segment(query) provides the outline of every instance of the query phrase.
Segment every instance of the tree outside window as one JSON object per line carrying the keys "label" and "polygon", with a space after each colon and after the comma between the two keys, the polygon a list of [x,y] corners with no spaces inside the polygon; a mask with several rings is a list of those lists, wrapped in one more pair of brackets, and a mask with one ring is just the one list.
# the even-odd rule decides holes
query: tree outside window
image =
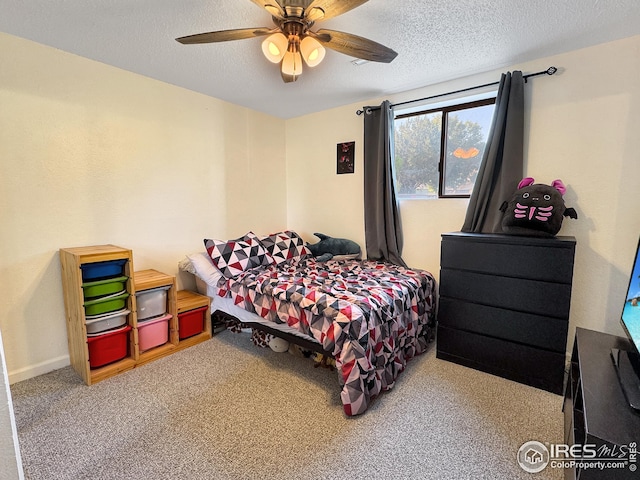
{"label": "tree outside window", "polygon": [[394,123],[395,151],[394,164],[397,195],[401,198],[469,197],[473,188],[485,147],[494,111],[495,97],[481,101],[397,116]]}

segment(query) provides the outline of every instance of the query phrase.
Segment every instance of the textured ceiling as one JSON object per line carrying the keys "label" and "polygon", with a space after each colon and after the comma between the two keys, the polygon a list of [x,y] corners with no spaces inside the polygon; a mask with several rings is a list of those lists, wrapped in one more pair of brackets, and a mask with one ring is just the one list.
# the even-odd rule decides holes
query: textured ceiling
{"label": "textured ceiling", "polygon": [[273,26],[270,14],[248,0],[0,0],[0,31],[8,33],[279,117],[288,118],[366,100],[634,35],[640,34],[640,0],[372,0],[340,16],[316,24],[312,29],[329,28],[362,36],[383,44],[399,53],[391,64],[369,63],[355,67],[351,57],[329,50],[322,64],[314,69],[306,68],[296,83],[282,83],[277,65],[269,63],[261,53],[261,38],[203,45],[181,45],[174,39],[181,36],[224,29]]}

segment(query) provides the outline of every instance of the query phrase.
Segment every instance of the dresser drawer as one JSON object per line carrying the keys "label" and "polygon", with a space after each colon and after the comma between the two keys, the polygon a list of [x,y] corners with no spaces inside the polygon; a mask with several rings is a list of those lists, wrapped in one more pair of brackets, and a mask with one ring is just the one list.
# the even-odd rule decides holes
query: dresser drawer
{"label": "dresser drawer", "polygon": [[437,341],[437,358],[450,361],[555,393],[561,395],[564,379],[565,353],[552,352],[509,342],[504,340],[468,332],[452,329],[438,324]]}
{"label": "dresser drawer", "polygon": [[444,234],[442,238],[441,249],[441,268],[456,269],[496,275],[568,284],[572,283],[575,243],[574,239],[542,238],[528,238],[500,235]]}
{"label": "dresser drawer", "polygon": [[441,325],[511,341],[542,348],[564,354],[566,350],[566,342],[568,330],[568,324],[567,320],[520,312],[483,305],[476,304],[441,296],[439,301],[438,316],[438,323]]}
{"label": "dresser drawer", "polygon": [[439,295],[478,304],[563,319],[567,319],[569,315],[571,291],[571,285],[554,283],[525,279],[514,280],[513,278],[465,271],[441,268]]}

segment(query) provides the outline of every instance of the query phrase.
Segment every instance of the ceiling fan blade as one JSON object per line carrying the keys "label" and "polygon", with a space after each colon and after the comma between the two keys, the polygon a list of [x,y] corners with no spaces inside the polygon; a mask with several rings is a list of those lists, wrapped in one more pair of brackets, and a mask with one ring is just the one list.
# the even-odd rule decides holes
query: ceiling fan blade
{"label": "ceiling fan blade", "polygon": [[248,28],[246,29],[238,29],[226,30],[204,33],[181,37],[176,39],[179,43],[186,44],[200,44],[244,39],[268,35],[275,32],[279,31],[279,29],[259,28]]}
{"label": "ceiling fan blade", "polygon": [[313,37],[326,47],[347,55],[371,61],[386,63],[390,63],[397,56],[397,52],[385,46],[371,40],[352,34],[332,30],[322,29],[315,33],[308,30],[307,34]]}
{"label": "ceiling fan blade", "polygon": [[267,10],[271,15],[281,19],[284,18],[285,14],[284,10],[280,3],[276,0],[250,0],[255,4]]}
{"label": "ceiling fan blade", "polygon": [[329,19],[345,13],[367,2],[369,0],[314,0],[305,10],[305,18],[310,21],[319,21]]}

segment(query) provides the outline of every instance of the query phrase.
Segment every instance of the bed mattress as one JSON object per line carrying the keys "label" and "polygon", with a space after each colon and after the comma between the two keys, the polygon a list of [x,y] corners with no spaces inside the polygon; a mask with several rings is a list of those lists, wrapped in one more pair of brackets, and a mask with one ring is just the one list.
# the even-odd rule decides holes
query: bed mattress
{"label": "bed mattress", "polygon": [[220,297],[216,286],[209,285],[203,281],[200,277],[196,276],[196,285],[198,292],[211,298],[211,312],[220,311],[224,312],[234,317],[242,322],[251,323],[256,323],[277,329],[277,330],[297,336],[306,340],[310,340],[319,344],[316,340],[285,324],[278,324],[267,320],[254,313],[248,311],[234,304],[233,298],[225,297]]}

